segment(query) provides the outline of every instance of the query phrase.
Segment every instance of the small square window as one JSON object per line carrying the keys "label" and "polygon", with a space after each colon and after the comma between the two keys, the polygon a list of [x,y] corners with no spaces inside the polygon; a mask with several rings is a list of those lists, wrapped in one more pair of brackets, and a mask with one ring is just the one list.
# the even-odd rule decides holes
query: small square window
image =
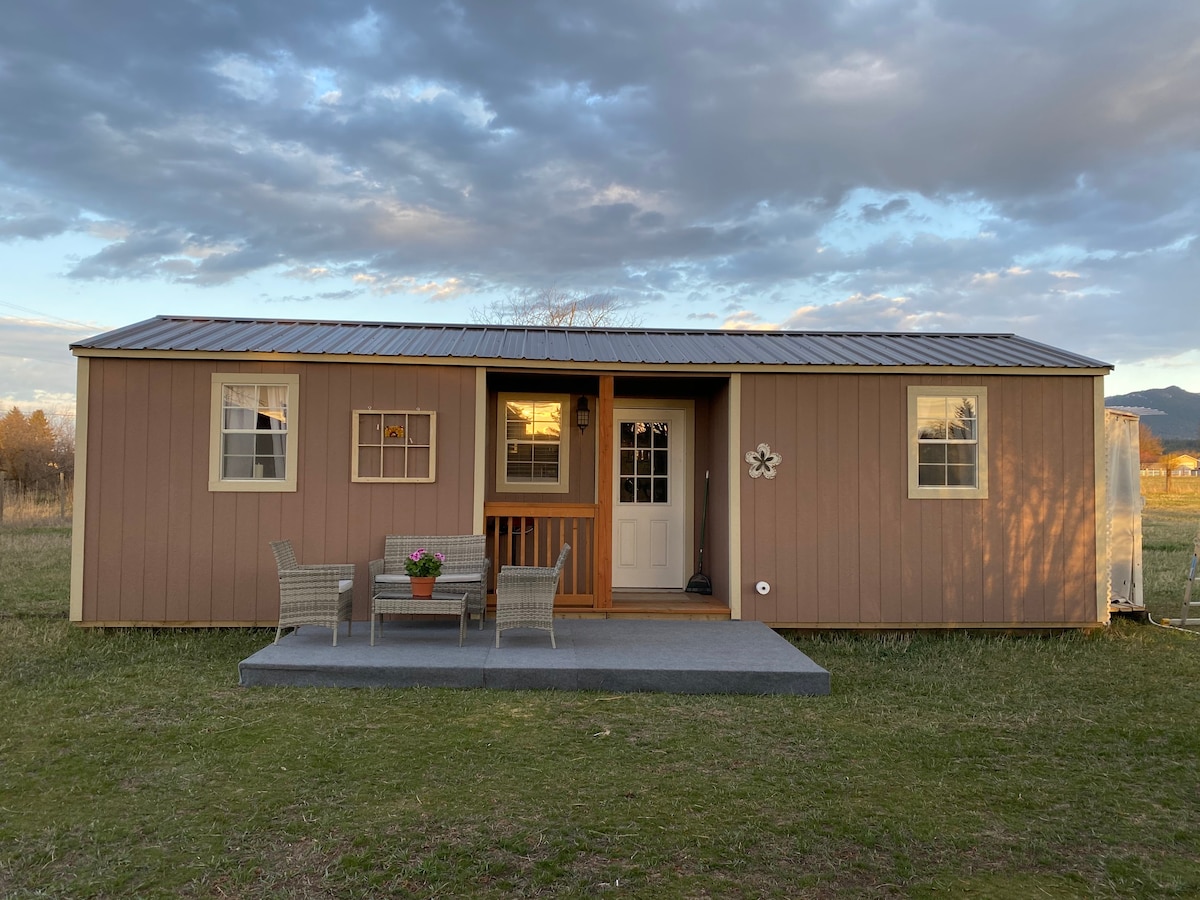
{"label": "small square window", "polygon": [[417,410],[354,410],[352,416],[351,481],[356,482],[407,482],[426,483],[435,481],[436,449],[436,412]]}

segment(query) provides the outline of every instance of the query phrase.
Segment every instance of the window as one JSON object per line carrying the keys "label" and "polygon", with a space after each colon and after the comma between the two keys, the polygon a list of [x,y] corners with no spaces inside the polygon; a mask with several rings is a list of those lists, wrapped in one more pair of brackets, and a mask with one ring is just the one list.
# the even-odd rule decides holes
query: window
{"label": "window", "polygon": [[212,396],[209,489],[213,491],[296,491],[296,409],[299,375],[273,375],[242,373],[213,373],[212,378]]}
{"label": "window", "polygon": [[533,395],[499,394],[499,421],[497,490],[503,492],[533,492],[566,493],[569,488],[568,473],[567,432],[562,428],[564,412],[570,408],[568,395]]}
{"label": "window", "polygon": [[352,482],[433,482],[435,478],[436,446],[436,412],[416,410],[354,410],[353,414],[352,435]]}
{"label": "window", "polygon": [[618,425],[619,447],[619,503],[651,503],[664,504],[669,502],[668,442],[670,423],[657,421],[620,421]]}
{"label": "window", "polygon": [[987,498],[987,414],[986,387],[909,386],[908,391],[909,470],[909,498]]}

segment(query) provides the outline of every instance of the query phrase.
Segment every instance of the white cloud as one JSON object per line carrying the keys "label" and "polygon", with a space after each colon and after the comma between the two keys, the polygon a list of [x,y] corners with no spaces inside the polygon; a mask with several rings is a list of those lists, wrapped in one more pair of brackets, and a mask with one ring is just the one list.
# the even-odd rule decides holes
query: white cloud
{"label": "white cloud", "polygon": [[[243,310],[248,296],[339,317],[359,301],[408,300],[420,315],[461,318],[460,304],[552,283],[571,290],[617,292],[652,325],[673,325],[719,314],[729,327],[942,328],[1015,331],[1103,358],[1166,362],[1186,352],[1195,339],[1167,316],[1146,315],[1157,302],[1191,296],[1200,276],[1195,224],[1200,218],[1200,41],[1200,8],[1194,4],[932,4],[914,0],[828,4],[614,4],[588,0],[553,8],[401,1],[368,7],[176,4],[169,15],[133,17],[102,37],[63,29],[51,4],[29,4],[17,27],[0,31],[0,244],[10,297],[47,297],[74,317],[143,318],[141,296],[179,312]],[[320,281],[323,291],[298,297],[294,285]],[[73,249],[48,264],[39,257],[65,245]]]}

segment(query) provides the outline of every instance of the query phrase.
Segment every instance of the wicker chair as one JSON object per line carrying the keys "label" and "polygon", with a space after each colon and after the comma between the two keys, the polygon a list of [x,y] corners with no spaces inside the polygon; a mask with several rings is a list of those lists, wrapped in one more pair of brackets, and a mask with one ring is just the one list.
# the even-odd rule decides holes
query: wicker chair
{"label": "wicker chair", "polygon": [[496,599],[496,647],[500,647],[500,635],[503,630],[519,627],[536,628],[549,631],[552,648],[556,648],[553,623],[553,603],[566,558],[571,548],[569,544],[564,543],[554,567],[503,566],[497,578]]}
{"label": "wicker chair", "polygon": [[291,627],[297,631],[301,625],[317,625],[331,628],[333,632],[333,646],[337,645],[338,628],[340,620],[348,623],[347,634],[351,633],[352,617],[354,566],[350,564],[342,565],[299,565],[290,540],[270,542],[276,559],[280,585],[280,601],[279,620],[275,640],[278,644],[283,627]]}
{"label": "wicker chair", "polygon": [[487,585],[490,562],[486,555],[486,535],[386,535],[384,558],[369,561],[369,574],[373,593],[383,590],[402,592],[412,589],[409,577],[405,572],[405,559],[419,548],[442,553],[447,557],[436,582],[453,590],[461,590],[467,594],[467,613],[479,616],[479,629],[483,629],[486,617]]}

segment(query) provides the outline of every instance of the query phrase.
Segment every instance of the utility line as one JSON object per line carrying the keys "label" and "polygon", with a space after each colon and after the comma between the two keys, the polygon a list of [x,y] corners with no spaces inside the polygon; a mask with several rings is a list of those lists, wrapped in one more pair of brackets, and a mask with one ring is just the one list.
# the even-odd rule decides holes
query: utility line
{"label": "utility line", "polygon": [[0,301],[0,306],[6,307],[39,316],[48,319],[56,320],[63,323],[80,327],[86,329],[93,329],[97,326],[83,323],[73,320],[63,318],[37,310],[4,301]]}

